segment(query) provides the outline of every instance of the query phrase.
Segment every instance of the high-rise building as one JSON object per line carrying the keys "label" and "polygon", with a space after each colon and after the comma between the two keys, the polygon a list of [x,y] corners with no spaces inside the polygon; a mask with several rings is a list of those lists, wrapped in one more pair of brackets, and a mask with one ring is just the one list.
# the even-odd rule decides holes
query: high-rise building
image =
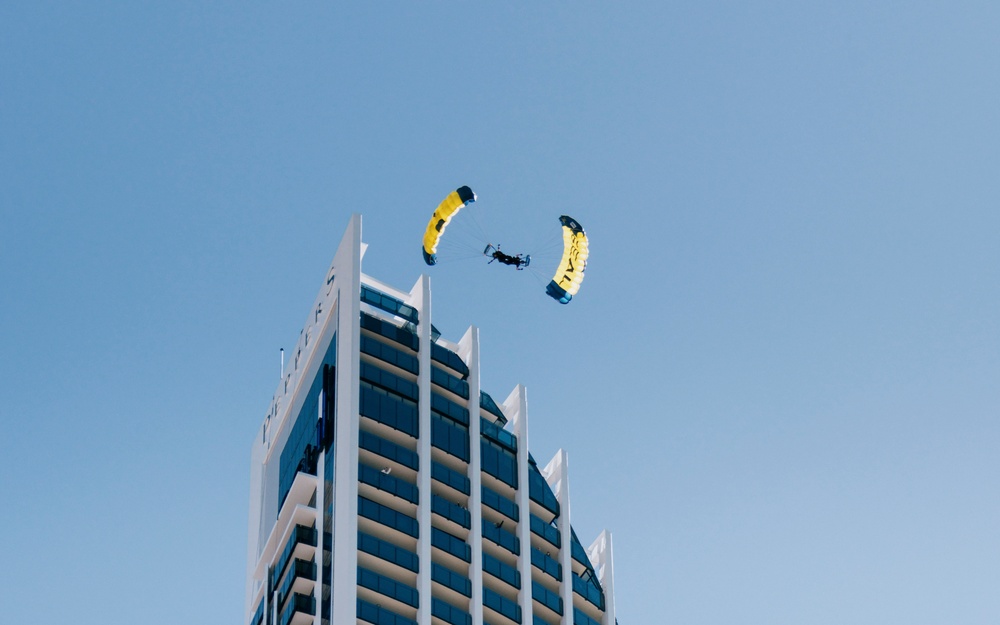
{"label": "high-rise building", "polygon": [[278,388],[252,447],[246,613],[246,625],[316,625],[370,623],[381,625],[615,625],[611,537],[605,531],[586,549],[571,528],[567,456],[562,450],[543,467],[528,453],[528,407],[525,389],[519,385],[499,404],[481,386],[478,330],[472,326],[456,344],[441,337],[433,325],[430,284],[425,275],[406,293],[362,274],[361,216],[353,216],[295,348],[290,352]]}

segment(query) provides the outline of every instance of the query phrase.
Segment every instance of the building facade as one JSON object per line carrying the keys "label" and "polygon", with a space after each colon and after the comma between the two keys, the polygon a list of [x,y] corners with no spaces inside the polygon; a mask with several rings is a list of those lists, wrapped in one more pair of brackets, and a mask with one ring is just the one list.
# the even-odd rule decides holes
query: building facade
{"label": "building facade", "polygon": [[250,625],[335,625],[365,623],[380,625],[615,625],[611,536],[605,531],[586,549],[571,528],[567,455],[561,450],[543,467],[528,452],[528,406],[525,388],[518,386],[499,404],[480,387],[478,330],[472,326],[456,344],[441,337],[432,324],[430,281],[423,275],[409,292],[400,291],[362,274],[361,216],[353,215],[252,447],[245,624]]}

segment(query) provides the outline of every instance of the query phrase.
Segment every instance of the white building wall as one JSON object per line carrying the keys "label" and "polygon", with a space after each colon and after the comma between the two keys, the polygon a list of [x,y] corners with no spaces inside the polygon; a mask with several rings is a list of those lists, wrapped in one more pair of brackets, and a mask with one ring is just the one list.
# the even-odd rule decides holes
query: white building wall
{"label": "white building wall", "polygon": [[472,549],[470,568],[471,591],[472,595],[470,614],[472,618],[472,625],[483,625],[483,610],[482,599],[483,593],[482,516],[481,438],[480,405],[481,380],[479,342],[479,329],[471,325],[460,341],[458,354],[469,367],[469,397],[468,406],[470,417],[470,461],[469,465],[470,485],[469,508],[471,519],[471,526],[469,538]]}
{"label": "white building wall", "polygon": [[418,553],[420,569],[418,575],[417,588],[420,598],[417,623],[431,623],[431,601],[432,583],[431,576],[432,556],[431,533],[431,390],[431,303],[429,278],[422,275],[411,292],[410,304],[418,311],[419,367],[418,381],[419,395],[418,409],[419,419],[419,434],[417,446],[419,458],[418,483],[419,495],[418,515],[417,519],[419,524]]}

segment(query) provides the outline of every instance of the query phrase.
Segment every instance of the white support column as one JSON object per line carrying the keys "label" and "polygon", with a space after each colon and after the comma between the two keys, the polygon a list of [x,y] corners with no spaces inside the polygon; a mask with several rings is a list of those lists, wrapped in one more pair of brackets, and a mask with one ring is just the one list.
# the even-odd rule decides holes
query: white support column
{"label": "white support column", "polygon": [[597,570],[597,574],[605,595],[605,613],[603,618],[602,625],[616,625],[615,603],[614,598],[612,535],[610,531],[604,530],[586,552]]}
{"label": "white support column", "polygon": [[[261,536],[263,497],[264,497],[263,486],[264,481],[263,458],[266,454],[266,448],[263,443],[264,431],[263,425],[255,440],[251,453],[251,470],[249,496],[248,540],[247,557],[247,571],[254,571],[257,565],[258,557],[266,537]],[[248,623],[256,606],[253,601],[257,594],[259,588],[252,575],[248,574],[246,585],[245,614],[244,623]]]}
{"label": "white support column", "polygon": [[429,277],[422,275],[412,289],[410,303],[418,312],[419,367],[418,380],[418,440],[417,445],[419,469],[418,474],[418,519],[419,535],[417,547],[419,570],[417,581],[418,601],[417,624],[431,624],[432,587],[431,516],[431,368],[431,298]]}
{"label": "white support column", "polygon": [[[316,561],[317,578],[314,587],[314,600],[316,608],[312,625],[321,625],[322,607],[323,563],[323,552],[325,547],[324,526],[325,504],[325,464],[327,460],[325,449],[320,453],[317,465],[317,473],[318,483],[316,495],[317,521],[317,531],[318,537],[315,557]],[[322,419],[323,409],[325,398],[325,390],[320,390],[318,406],[319,410],[319,418]]]}
{"label": "white support column", "polygon": [[354,213],[334,258],[335,277],[334,284],[338,291],[337,302],[337,380],[335,432],[335,453],[334,508],[336,512],[333,530],[332,581],[332,623],[354,623],[356,619],[357,587],[358,475],[360,335],[361,235],[361,216]]}
{"label": "white support column", "polygon": [[522,623],[529,623],[533,620],[532,599],[532,577],[530,529],[529,468],[528,457],[529,449],[528,440],[527,405],[526,388],[522,385],[517,385],[503,404],[503,413],[508,415],[517,439],[518,451],[517,456],[518,478],[517,502],[520,512],[520,520],[517,526],[517,535],[520,545],[520,554],[518,558],[518,570],[521,576],[521,587],[518,593],[518,602],[522,611]]}
{"label": "white support column", "polygon": [[469,509],[471,517],[470,542],[472,549],[470,568],[470,576],[472,593],[470,611],[473,625],[483,625],[482,507],[481,448],[480,398],[481,386],[479,329],[471,325],[459,343],[459,356],[463,358],[470,370],[468,381],[469,389],[469,400],[468,404],[470,420],[469,428],[470,440],[470,461],[469,465],[470,483]]}
{"label": "white support column", "polygon": [[560,596],[563,601],[563,614],[560,621],[561,625],[573,625],[573,600],[571,548],[572,543],[568,470],[568,454],[561,448],[554,456],[542,472],[543,475],[555,494],[560,506],[560,515],[556,523],[560,533],[561,548],[557,557],[562,569],[562,580],[560,586]]}

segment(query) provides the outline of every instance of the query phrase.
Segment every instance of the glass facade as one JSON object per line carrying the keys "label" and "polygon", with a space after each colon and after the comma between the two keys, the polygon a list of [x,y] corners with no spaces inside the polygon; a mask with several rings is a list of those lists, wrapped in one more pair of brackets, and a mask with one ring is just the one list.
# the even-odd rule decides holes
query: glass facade
{"label": "glass facade", "polygon": [[435,562],[432,565],[431,577],[433,581],[437,582],[468,597],[471,597],[471,581],[464,575],[458,573],[439,563]]}
{"label": "glass facade", "polygon": [[373,604],[369,602],[359,598],[356,603],[357,618],[363,621],[377,625],[418,625],[416,621],[412,619],[404,617],[380,605]]}
{"label": "glass facade", "polygon": [[463,507],[433,493],[431,499],[431,508],[432,512],[457,524],[468,530],[471,526],[471,516],[469,511]]}
{"label": "glass facade", "polygon": [[362,430],[359,434],[359,447],[405,466],[416,471],[419,467],[419,463],[417,453],[398,444],[383,438],[375,434]]}
{"label": "glass facade", "polygon": [[358,550],[370,554],[416,573],[419,569],[419,563],[417,555],[413,552],[377,537],[360,531],[358,537]]}
{"label": "glass facade", "polygon": [[516,489],[518,485],[516,456],[507,449],[484,437],[481,441],[481,462],[483,471]]}
{"label": "glass facade", "polygon": [[363,312],[362,311],[360,323],[361,328],[388,338],[413,351],[418,351],[419,347],[419,341],[417,336],[412,330],[407,327],[400,327]]}
{"label": "glass facade", "polygon": [[431,542],[432,546],[452,555],[467,562],[471,561],[471,548],[469,544],[462,539],[438,528],[431,528]]}
{"label": "glass facade", "polygon": [[518,623],[522,623],[522,611],[519,605],[514,601],[510,600],[489,588],[484,588],[483,605]]}
{"label": "glass facade", "polygon": [[544,553],[533,547],[531,549],[531,559],[532,565],[543,571],[553,578],[558,581],[562,579],[562,568],[560,564],[548,554]]}
{"label": "glass facade", "polygon": [[414,608],[418,606],[418,594],[415,588],[386,576],[362,567],[358,567],[357,574],[357,582],[359,586],[364,587],[401,602]]}
{"label": "glass facade", "polygon": [[521,588],[521,579],[520,572],[515,568],[496,558],[489,554],[484,552],[483,555],[483,568],[484,572],[488,573],[517,589]]}
{"label": "glass facade", "polygon": [[529,463],[529,495],[531,500],[538,503],[558,517],[560,512],[558,500],[550,487],[534,463]]}
{"label": "glass facade", "polygon": [[436,366],[432,366],[431,371],[431,379],[432,383],[442,388],[450,391],[463,398],[468,399],[469,393],[468,382],[453,375]]}
{"label": "glass facade", "polygon": [[361,496],[359,496],[358,509],[358,515],[377,522],[387,527],[416,538],[419,536],[418,523],[416,519],[406,514]]}
{"label": "glass facade", "polygon": [[584,581],[581,577],[573,573],[572,586],[574,592],[580,595],[596,607],[603,611],[605,607],[604,595],[596,581],[592,576],[588,576],[588,581]]}
{"label": "glass facade", "polygon": [[490,395],[483,391],[480,392],[480,406],[488,412],[496,416],[499,421],[502,425],[507,423],[507,420],[502,411]]}
{"label": "glass facade", "polygon": [[482,535],[485,540],[489,540],[509,551],[515,555],[520,555],[520,541],[513,533],[503,528],[504,523],[495,524],[483,519],[482,528]]}
{"label": "glass facade", "polygon": [[462,379],[467,379],[470,371],[466,363],[456,354],[450,350],[436,343],[431,343],[431,359],[441,364],[446,366],[459,373]]}
{"label": "glass facade", "polygon": [[418,419],[416,402],[366,382],[362,381],[360,392],[360,415],[364,416],[414,437],[418,437]]}
{"label": "glass facade", "polygon": [[563,602],[557,593],[553,592],[537,581],[532,581],[532,598],[560,615],[563,613]]}
{"label": "glass facade", "polygon": [[561,547],[561,536],[558,529],[553,524],[546,523],[536,516],[531,515],[530,526],[532,532],[541,537],[557,549]]}
{"label": "glass facade", "polygon": [[466,462],[470,460],[469,439],[469,433],[466,427],[436,413],[431,413],[431,445],[448,453]]}
{"label": "glass facade", "polygon": [[466,495],[470,494],[470,481],[467,476],[444,465],[433,460],[431,464],[432,479],[447,485],[456,490]]}
{"label": "glass facade", "polygon": [[418,504],[418,487],[383,471],[361,464],[359,467],[359,482],[364,483],[401,498],[411,503]]}
{"label": "glass facade", "polygon": [[366,285],[362,285],[360,297],[361,301],[381,309],[392,314],[400,317],[416,325],[419,319],[417,311],[412,307],[393,297]]}
{"label": "glass facade", "polygon": [[453,625],[471,625],[471,617],[469,613],[454,606],[440,598],[434,597],[432,600],[432,608],[431,612],[433,616]]}
{"label": "glass facade", "polygon": [[482,486],[482,504],[493,509],[515,522],[519,521],[519,509],[516,503],[486,486]]}

